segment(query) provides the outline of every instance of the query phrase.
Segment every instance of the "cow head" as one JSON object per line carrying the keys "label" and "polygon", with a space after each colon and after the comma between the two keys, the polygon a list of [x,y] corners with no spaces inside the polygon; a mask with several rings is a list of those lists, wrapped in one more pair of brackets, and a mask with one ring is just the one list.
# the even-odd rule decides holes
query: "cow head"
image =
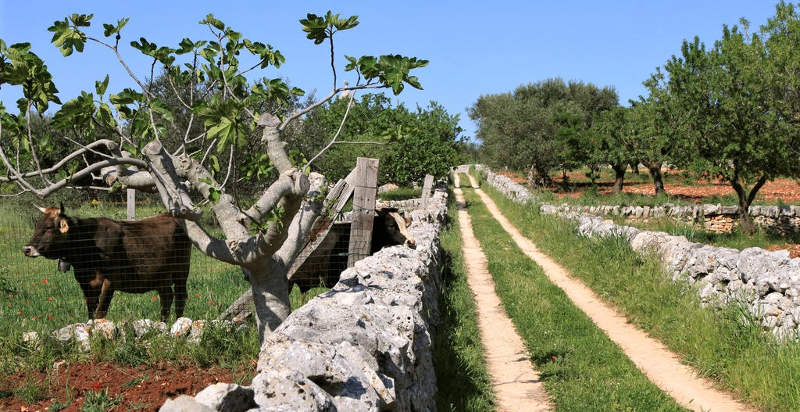
{"label": "cow head", "polygon": [[63,203],[58,208],[52,207],[47,208],[37,207],[43,214],[37,223],[32,237],[22,250],[26,256],[31,257],[43,256],[51,259],[60,258],[63,251],[67,245],[68,233],[70,229],[70,219],[65,215]]}
{"label": "cow head", "polygon": [[385,233],[389,235],[392,244],[396,244],[403,245],[410,248],[415,248],[416,245],[415,240],[411,234],[407,230],[407,228],[411,222],[402,216],[398,209],[385,207],[377,209],[379,219],[385,226]]}

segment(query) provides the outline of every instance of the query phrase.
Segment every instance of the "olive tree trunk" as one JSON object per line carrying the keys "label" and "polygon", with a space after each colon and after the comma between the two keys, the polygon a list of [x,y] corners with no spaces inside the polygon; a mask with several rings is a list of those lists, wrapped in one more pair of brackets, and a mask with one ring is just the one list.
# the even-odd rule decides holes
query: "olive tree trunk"
{"label": "olive tree trunk", "polygon": [[663,176],[661,170],[661,163],[657,164],[648,164],[647,167],[653,181],[655,193],[656,196],[666,193],[664,186],[663,180]]}
{"label": "olive tree trunk", "polygon": [[623,192],[624,178],[626,170],[626,166],[625,162],[620,164],[613,164],[612,167],[615,173],[615,179],[613,189],[614,194]]}

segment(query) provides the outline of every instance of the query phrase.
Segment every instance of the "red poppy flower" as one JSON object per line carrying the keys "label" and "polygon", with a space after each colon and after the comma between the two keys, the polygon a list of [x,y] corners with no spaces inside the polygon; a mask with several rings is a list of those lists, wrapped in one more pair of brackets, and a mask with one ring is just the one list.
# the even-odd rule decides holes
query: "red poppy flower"
{"label": "red poppy flower", "polygon": [[48,319],[50,321],[54,318],[52,316],[48,316],[47,320]]}
{"label": "red poppy flower", "polygon": [[553,360],[556,360],[558,358],[554,355],[552,356],[551,356]]}
{"label": "red poppy flower", "polygon": [[199,294],[195,294],[194,297],[198,298],[201,296]]}
{"label": "red poppy flower", "polygon": [[213,301],[209,301],[209,305],[214,305],[214,302]]}
{"label": "red poppy flower", "polygon": [[48,282],[47,278],[46,280],[45,278],[42,282],[43,284],[47,284]]}
{"label": "red poppy flower", "polygon": [[53,297],[48,297],[47,301],[48,300],[49,301],[53,301]]}
{"label": "red poppy flower", "polygon": [[99,382],[95,382],[92,384],[92,388],[95,390],[99,390],[101,386]]}
{"label": "red poppy flower", "polygon": [[21,315],[22,315],[22,312],[20,311],[16,314]]}
{"label": "red poppy flower", "polygon": [[56,287],[55,286],[51,286],[51,289],[56,289]]}
{"label": "red poppy flower", "polygon": [[157,300],[157,296],[153,296],[152,299],[152,301],[156,301]]}

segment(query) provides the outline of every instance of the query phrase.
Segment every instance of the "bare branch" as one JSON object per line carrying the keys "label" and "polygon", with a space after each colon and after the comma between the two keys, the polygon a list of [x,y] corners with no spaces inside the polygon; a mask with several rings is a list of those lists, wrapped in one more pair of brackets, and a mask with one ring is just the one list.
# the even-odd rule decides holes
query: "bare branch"
{"label": "bare branch", "polygon": [[278,131],[283,131],[289,123],[309,112],[335,97],[339,93],[343,91],[351,91],[367,89],[372,89],[387,88],[388,86],[377,84],[363,84],[365,85],[360,85],[337,88],[332,91],[329,95],[301,110],[295,112],[284,120],[278,127]]}
{"label": "bare branch", "polygon": [[229,155],[228,163],[228,167],[226,175],[221,185],[220,184],[220,189],[224,188],[226,185],[231,175],[231,172],[233,168],[234,158],[234,151],[235,143],[231,145]]}
{"label": "bare branch", "polygon": [[262,142],[267,142],[267,154],[279,173],[283,173],[291,168],[292,164],[285,150],[286,143],[280,139],[281,132],[278,126],[280,120],[275,116],[265,112],[258,120],[258,124],[263,127]]}
{"label": "bare branch", "polygon": [[180,181],[178,173],[171,157],[166,151],[158,140],[153,140],[144,147],[143,152],[148,158],[150,162],[151,171],[155,172],[155,183],[158,188],[166,207],[172,215],[185,217],[191,220],[195,220],[201,216],[202,212],[195,207],[184,184]]}
{"label": "bare branch", "polygon": [[355,95],[355,92],[351,92],[349,98],[345,112],[338,128],[335,134],[329,143],[318,153],[310,160],[308,162],[309,166],[311,164],[326,151],[333,145],[343,129],[343,127],[351,109]]}
{"label": "bare branch", "polygon": [[[36,172],[21,173],[19,177],[26,178],[38,175],[39,173],[50,174],[56,172],[70,161],[87,152],[99,153],[94,150],[94,147],[103,146],[112,151],[118,150],[118,146],[116,142],[108,139],[101,139],[84,146],[80,149],[73,152],[68,155],[51,167],[44,169],[37,170]],[[137,159],[129,158],[127,164],[128,164],[140,167],[146,167],[146,162]],[[0,182],[8,182],[16,179],[0,176]],[[103,154],[104,156],[108,157],[107,155]]]}
{"label": "bare branch", "polygon": [[148,98],[148,100],[155,98],[145,86],[132,71],[126,63],[119,52],[116,44],[113,46],[101,40],[97,39],[93,37],[87,36],[87,39],[98,43],[112,50],[115,54],[118,60],[131,78],[138,84]]}
{"label": "bare branch", "polygon": [[33,142],[32,136],[32,132],[30,122],[30,110],[33,103],[29,100],[27,104],[26,113],[26,124],[27,134],[30,151],[38,172],[38,175],[44,183],[48,185],[53,184],[45,176],[42,170],[36,151],[35,146]]}

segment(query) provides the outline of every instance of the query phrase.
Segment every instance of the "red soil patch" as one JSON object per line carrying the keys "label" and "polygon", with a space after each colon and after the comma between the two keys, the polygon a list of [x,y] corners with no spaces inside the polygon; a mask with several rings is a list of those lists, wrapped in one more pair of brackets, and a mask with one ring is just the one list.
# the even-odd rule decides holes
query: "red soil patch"
{"label": "red soil patch", "polygon": [[[714,196],[735,196],[735,192],[728,183],[718,180],[709,181],[702,179],[695,179],[693,185],[669,183],[665,183],[665,189],[668,194],[679,198],[703,204],[704,199]],[[775,202],[779,199],[788,203],[800,203],[800,185],[794,179],[778,178],[765,184],[758,192],[755,203]],[[583,171],[571,171],[566,174],[571,182],[575,183],[573,190],[568,192],[557,192],[555,196],[559,198],[568,197],[578,197],[591,186],[587,181]],[[635,182],[626,180],[623,189],[624,193],[630,193],[648,195],[656,195],[652,182]],[[599,194],[611,194],[613,190],[613,180],[607,179],[597,179]],[[520,173],[512,172],[498,172],[498,174],[508,177],[518,183],[525,184],[526,180]],[[682,172],[673,170],[664,170],[665,175],[679,176]],[[554,182],[558,183],[562,181],[560,174],[552,177]],[[625,175],[630,176],[631,172]]]}
{"label": "red soil patch", "polygon": [[771,251],[782,250],[788,250],[791,258],[796,258],[800,257],[800,244],[795,244],[788,243],[780,245],[774,245],[768,246],[764,249]]}
{"label": "red soil patch", "polygon": [[85,400],[86,394],[90,392],[100,392],[107,388],[109,397],[113,398],[121,394],[123,400],[114,410],[129,410],[156,411],[168,399],[182,394],[194,395],[209,385],[219,382],[233,382],[233,373],[229,370],[213,367],[202,369],[194,367],[183,367],[168,363],[148,366],[124,367],[108,362],[99,363],[78,363],[47,373],[39,371],[25,371],[4,378],[0,385],[0,389],[9,391],[26,385],[46,383],[48,387],[45,393],[46,399],[33,404],[28,404],[21,399],[14,397],[0,399],[0,411],[43,411],[55,401],[64,402],[68,396],[68,387],[72,400],[64,411],[79,411]]}

